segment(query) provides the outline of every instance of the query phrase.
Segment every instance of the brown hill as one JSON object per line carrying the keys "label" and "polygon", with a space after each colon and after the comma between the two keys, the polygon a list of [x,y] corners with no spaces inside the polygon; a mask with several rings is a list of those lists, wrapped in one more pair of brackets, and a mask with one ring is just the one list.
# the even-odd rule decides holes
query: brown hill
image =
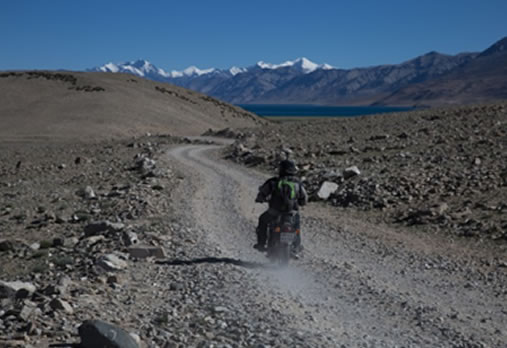
{"label": "brown hill", "polygon": [[494,100],[507,100],[507,37],[496,43],[469,62],[438,78],[402,88],[376,103],[382,105],[429,105],[427,106],[458,104],[468,104],[488,102]]}
{"label": "brown hill", "polygon": [[166,133],[173,135],[198,135],[210,128],[237,127],[253,126],[263,123],[262,119],[239,108],[198,93],[168,84],[151,81],[125,74],[112,74],[92,72],[68,72],[29,71],[25,72],[0,72],[0,141],[36,140],[61,140],[86,141],[140,135],[148,132],[157,134]]}

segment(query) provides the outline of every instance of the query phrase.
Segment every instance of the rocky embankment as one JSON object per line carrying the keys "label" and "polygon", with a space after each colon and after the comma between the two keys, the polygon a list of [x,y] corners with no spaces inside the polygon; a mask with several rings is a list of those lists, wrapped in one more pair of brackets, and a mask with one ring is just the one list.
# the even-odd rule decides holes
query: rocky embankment
{"label": "rocky embankment", "polygon": [[312,200],[322,200],[340,208],[368,213],[366,217],[376,216],[390,223],[448,232],[450,236],[476,236],[496,240],[507,240],[507,104],[502,104],[418,111],[396,114],[371,116],[324,121],[304,121],[285,122],[256,130],[207,132],[238,139],[234,145],[230,146],[226,156],[236,162],[273,172],[284,153],[296,160]]}
{"label": "rocky embankment", "polygon": [[[95,347],[111,343],[104,333],[111,329],[117,330],[117,342],[123,342],[121,347],[136,347],[140,335],[150,347],[169,341],[169,336],[161,336],[157,329],[168,320],[168,313],[153,311],[153,286],[161,266],[136,261],[163,259],[168,254],[182,252],[181,245],[192,247],[182,225],[166,225],[171,212],[172,190],[182,179],[166,165],[160,168],[155,160],[162,150],[173,144],[190,143],[188,139],[150,136],[127,142],[108,142],[92,145],[72,145],[10,144],[2,149],[0,156],[0,324],[0,347],[42,347],[52,343],[77,343],[81,335],[82,347]],[[183,272],[174,272],[171,276],[175,280],[167,283],[168,288],[178,292],[185,288]]]}

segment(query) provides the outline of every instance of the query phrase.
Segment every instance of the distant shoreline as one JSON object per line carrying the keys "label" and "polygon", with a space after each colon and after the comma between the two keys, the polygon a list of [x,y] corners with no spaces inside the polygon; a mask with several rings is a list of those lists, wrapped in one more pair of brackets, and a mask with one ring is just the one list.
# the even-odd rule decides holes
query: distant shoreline
{"label": "distant shoreline", "polygon": [[239,104],[238,106],[246,110],[254,113],[262,117],[272,119],[289,118],[294,119],[323,118],[346,117],[353,117],[378,114],[413,111],[419,108],[411,107],[399,107],[377,106],[334,106],[286,104]]}

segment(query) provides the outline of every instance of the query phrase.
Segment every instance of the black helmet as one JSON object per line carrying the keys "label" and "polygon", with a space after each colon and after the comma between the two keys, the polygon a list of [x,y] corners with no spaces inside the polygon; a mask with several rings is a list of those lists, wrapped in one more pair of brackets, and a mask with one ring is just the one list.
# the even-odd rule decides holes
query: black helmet
{"label": "black helmet", "polygon": [[279,165],[279,175],[281,176],[296,175],[297,173],[297,168],[295,162],[291,160],[282,160]]}

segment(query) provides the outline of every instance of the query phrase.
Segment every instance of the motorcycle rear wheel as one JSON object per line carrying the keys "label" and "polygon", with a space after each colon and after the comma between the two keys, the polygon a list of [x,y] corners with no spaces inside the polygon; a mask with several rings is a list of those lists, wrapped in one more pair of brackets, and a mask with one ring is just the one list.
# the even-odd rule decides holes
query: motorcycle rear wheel
{"label": "motorcycle rear wheel", "polygon": [[282,266],[286,266],[289,264],[290,256],[290,246],[285,244],[280,244],[275,247],[273,261],[279,265]]}

